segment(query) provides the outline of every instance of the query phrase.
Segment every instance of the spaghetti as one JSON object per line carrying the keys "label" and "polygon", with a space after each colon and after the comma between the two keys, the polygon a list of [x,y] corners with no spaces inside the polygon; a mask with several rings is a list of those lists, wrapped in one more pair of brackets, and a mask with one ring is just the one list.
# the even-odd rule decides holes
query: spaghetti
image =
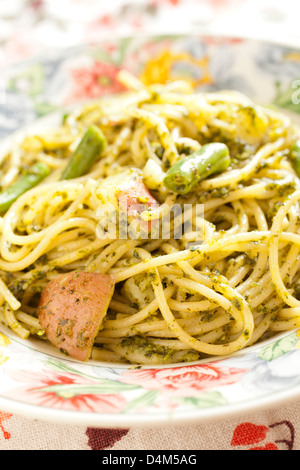
{"label": "spaghetti", "polygon": [[[25,340],[31,335],[48,340],[39,320],[38,311],[41,294],[48,284],[63,274],[80,272],[108,274],[114,279],[115,289],[93,343],[91,358],[101,361],[155,365],[195,361],[204,357],[227,355],[274,335],[300,326],[300,182],[291,154],[300,132],[289,118],[273,110],[256,105],[238,92],[198,93],[183,81],[162,85],[145,86],[126,72],[121,72],[120,79],[131,90],[119,96],[107,97],[84,105],[64,116],[63,122],[50,131],[30,131],[2,155],[0,163],[2,189],[4,193],[35,165],[40,165],[35,172],[48,168],[35,185],[16,197],[0,218],[0,321]],[[225,167],[196,182],[186,193],[173,191],[166,185],[166,175],[172,168],[213,142],[228,146],[230,158]],[[99,157],[83,175],[66,179],[61,176],[85,133],[92,125],[101,130],[106,140]],[[126,210],[131,213],[132,229],[143,228],[145,235],[120,237],[120,225],[113,234],[107,228],[112,219],[121,212],[120,192],[128,175],[138,175],[149,194],[138,189],[138,198],[144,209],[134,213],[128,201],[134,197],[127,192]],[[180,238],[175,236],[176,229],[183,226],[182,218],[171,213],[175,203],[190,222]],[[169,233],[161,231],[164,219],[169,221]]]}

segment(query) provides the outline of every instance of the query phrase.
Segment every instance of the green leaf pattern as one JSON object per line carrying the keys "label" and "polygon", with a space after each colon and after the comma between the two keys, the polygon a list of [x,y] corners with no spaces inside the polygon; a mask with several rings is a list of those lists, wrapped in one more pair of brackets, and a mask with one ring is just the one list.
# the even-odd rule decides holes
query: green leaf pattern
{"label": "green leaf pattern", "polygon": [[294,349],[298,343],[299,339],[297,332],[288,335],[283,338],[272,343],[262,348],[259,353],[258,357],[266,361],[272,361],[282,356],[288,352]]}

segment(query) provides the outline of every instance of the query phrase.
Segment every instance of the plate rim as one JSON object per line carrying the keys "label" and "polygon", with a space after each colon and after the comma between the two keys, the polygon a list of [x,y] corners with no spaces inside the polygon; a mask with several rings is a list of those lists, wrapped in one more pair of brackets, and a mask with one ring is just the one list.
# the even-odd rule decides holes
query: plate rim
{"label": "plate rim", "polygon": [[94,47],[100,46],[109,41],[118,42],[124,40],[144,40],[153,38],[168,39],[178,39],[191,38],[198,39],[205,38],[232,39],[259,43],[292,48],[290,49],[300,50],[300,43],[297,45],[293,43],[293,39],[281,38],[276,39],[274,36],[272,39],[262,36],[252,36],[246,33],[240,33],[221,31],[220,32],[214,31],[210,32],[208,29],[200,28],[198,33],[195,31],[190,34],[178,33],[159,34],[138,33],[134,35],[125,34],[121,34],[117,37],[112,35],[111,38],[109,35],[102,39],[97,41],[84,42],[80,44],[59,49],[48,50],[46,58],[42,53],[38,53],[32,56],[7,65],[2,67],[1,71],[5,73],[6,71],[13,70],[33,62],[44,61],[50,58],[69,53]]}
{"label": "plate rim", "polygon": [[[170,425],[195,425],[211,423],[221,420],[231,419],[238,416],[245,416],[251,413],[255,413],[261,410],[267,411],[275,406],[286,406],[300,397],[300,384],[290,390],[286,389],[272,394],[273,398],[270,400],[268,396],[247,400],[247,406],[243,402],[236,404],[230,404],[208,408],[202,408],[188,411],[186,416],[182,414],[175,414],[173,416],[171,411],[161,413],[157,415],[143,415],[143,421],[140,414],[105,413],[91,412],[86,412],[39,406],[26,403],[0,396],[0,405],[1,411],[19,415],[29,419],[38,419],[49,422],[59,424],[83,426],[98,428],[117,429],[126,429],[134,427],[158,427]],[[13,406],[9,405],[13,402]]]}

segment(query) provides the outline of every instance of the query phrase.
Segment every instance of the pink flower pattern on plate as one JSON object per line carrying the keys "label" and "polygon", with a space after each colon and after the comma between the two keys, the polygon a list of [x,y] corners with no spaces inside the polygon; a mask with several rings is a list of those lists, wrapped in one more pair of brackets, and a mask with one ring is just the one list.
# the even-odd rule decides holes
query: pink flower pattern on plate
{"label": "pink flower pattern on plate", "polygon": [[97,381],[93,381],[82,376],[70,373],[60,373],[55,371],[45,370],[37,376],[34,372],[28,372],[20,370],[15,370],[7,372],[15,381],[22,382],[23,386],[10,389],[1,395],[14,399],[36,405],[74,411],[105,413],[117,413],[122,410],[126,402],[122,395],[110,393],[105,394],[95,393],[95,390],[90,391],[89,386],[93,386],[97,385]]}
{"label": "pink flower pattern on plate", "polygon": [[150,390],[158,390],[166,393],[183,397],[196,396],[199,392],[221,386],[234,384],[239,381],[241,377],[246,371],[245,369],[239,369],[227,367],[219,367],[216,362],[211,364],[197,365],[193,366],[159,369],[137,370],[128,370],[122,374],[122,380],[127,383],[139,385]]}
{"label": "pink flower pattern on plate", "polygon": [[117,79],[117,75],[120,70],[120,68],[111,63],[105,63],[94,61],[90,67],[82,67],[71,70],[71,75],[73,83],[73,89],[67,101],[70,103],[87,99],[93,99],[108,94],[116,93],[124,91],[124,87]]}

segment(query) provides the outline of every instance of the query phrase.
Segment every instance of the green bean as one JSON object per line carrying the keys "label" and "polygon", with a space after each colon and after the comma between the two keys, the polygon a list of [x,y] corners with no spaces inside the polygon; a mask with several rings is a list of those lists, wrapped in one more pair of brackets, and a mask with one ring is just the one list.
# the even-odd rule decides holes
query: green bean
{"label": "green bean", "polygon": [[15,201],[23,194],[34,187],[38,184],[50,174],[50,170],[48,166],[43,163],[36,163],[23,175],[14,183],[3,191],[0,195],[0,215],[4,214]]}
{"label": "green bean", "polygon": [[182,194],[186,194],[192,191],[199,182],[205,179],[213,174],[223,172],[230,165],[231,161],[228,147],[222,143],[211,143],[205,145],[190,155],[180,160],[169,169],[164,179],[165,186],[176,193]]}
{"label": "green bean", "polygon": [[62,175],[61,179],[64,180],[77,178],[86,174],[97,160],[102,152],[106,146],[106,140],[104,135],[98,127],[93,125],[89,127],[76,149],[73,153]]}
{"label": "green bean", "polygon": [[291,162],[292,165],[299,178],[300,176],[300,139],[296,141],[292,147],[289,155]]}

